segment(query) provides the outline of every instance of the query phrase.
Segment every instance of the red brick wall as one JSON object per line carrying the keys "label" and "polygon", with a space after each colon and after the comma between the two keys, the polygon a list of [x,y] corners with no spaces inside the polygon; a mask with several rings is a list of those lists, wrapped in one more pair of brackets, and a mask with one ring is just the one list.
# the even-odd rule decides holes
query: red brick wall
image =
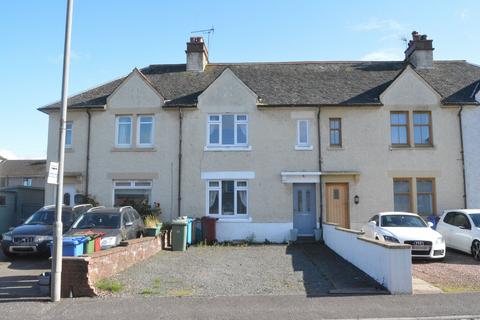
{"label": "red brick wall", "polygon": [[142,261],[159,252],[162,248],[161,238],[146,237],[140,239],[128,240],[128,246],[122,247],[118,247],[102,251],[96,252],[88,256],[76,257],[64,257],[62,271],[62,297],[72,297],[96,296],[97,294],[94,284],[100,280],[111,276],[130,267],[134,264]]}

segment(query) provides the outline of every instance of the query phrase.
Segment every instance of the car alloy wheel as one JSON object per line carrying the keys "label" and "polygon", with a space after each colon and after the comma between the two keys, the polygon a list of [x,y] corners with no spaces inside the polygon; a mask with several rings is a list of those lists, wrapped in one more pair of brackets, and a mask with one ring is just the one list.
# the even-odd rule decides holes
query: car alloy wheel
{"label": "car alloy wheel", "polygon": [[478,241],[474,241],[472,245],[471,252],[472,250],[472,255],[475,260],[479,260],[480,262],[480,242]]}

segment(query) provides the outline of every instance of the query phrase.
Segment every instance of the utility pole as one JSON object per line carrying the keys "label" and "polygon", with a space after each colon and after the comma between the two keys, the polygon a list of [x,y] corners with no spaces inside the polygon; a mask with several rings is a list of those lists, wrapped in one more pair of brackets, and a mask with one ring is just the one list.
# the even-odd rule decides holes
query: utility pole
{"label": "utility pole", "polygon": [[54,302],[60,301],[61,295],[62,250],[63,248],[63,226],[62,221],[64,166],[65,149],[64,151],[65,142],[67,111],[68,86],[69,74],[70,50],[71,29],[71,25],[73,9],[73,0],[67,0],[66,24],[63,63],[63,71],[61,100],[59,140],[58,151],[58,182],[56,190],[56,202],[54,227],[53,248],[51,280],[51,300]]}

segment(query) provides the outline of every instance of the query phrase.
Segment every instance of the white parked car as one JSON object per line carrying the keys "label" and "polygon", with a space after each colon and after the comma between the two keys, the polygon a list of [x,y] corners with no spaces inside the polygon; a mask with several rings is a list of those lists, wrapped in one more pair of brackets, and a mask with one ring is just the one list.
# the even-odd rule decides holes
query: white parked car
{"label": "white parked car", "polygon": [[369,221],[362,229],[366,236],[377,240],[395,243],[410,244],[412,247],[412,257],[440,259],[445,257],[445,242],[441,234],[432,229],[433,224],[427,223],[417,214],[405,212],[382,212],[373,216]]}
{"label": "white parked car", "polygon": [[480,209],[459,209],[455,210],[445,210],[437,224],[436,230],[444,236],[446,242],[446,246],[455,249],[471,254],[476,260],[480,260]]}

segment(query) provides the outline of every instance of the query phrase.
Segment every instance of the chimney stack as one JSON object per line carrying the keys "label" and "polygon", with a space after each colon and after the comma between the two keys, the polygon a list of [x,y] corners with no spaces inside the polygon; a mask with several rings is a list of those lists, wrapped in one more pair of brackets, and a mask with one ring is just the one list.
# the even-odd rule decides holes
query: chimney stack
{"label": "chimney stack", "polygon": [[426,35],[420,35],[418,32],[414,31],[412,33],[412,40],[409,40],[408,47],[405,51],[405,60],[411,63],[414,67],[419,69],[424,68],[433,68],[433,53],[432,40],[428,40]]}
{"label": "chimney stack", "polygon": [[203,37],[191,37],[189,42],[187,44],[186,56],[187,56],[186,70],[189,71],[204,72],[205,67],[208,63],[208,51],[204,41]]}

